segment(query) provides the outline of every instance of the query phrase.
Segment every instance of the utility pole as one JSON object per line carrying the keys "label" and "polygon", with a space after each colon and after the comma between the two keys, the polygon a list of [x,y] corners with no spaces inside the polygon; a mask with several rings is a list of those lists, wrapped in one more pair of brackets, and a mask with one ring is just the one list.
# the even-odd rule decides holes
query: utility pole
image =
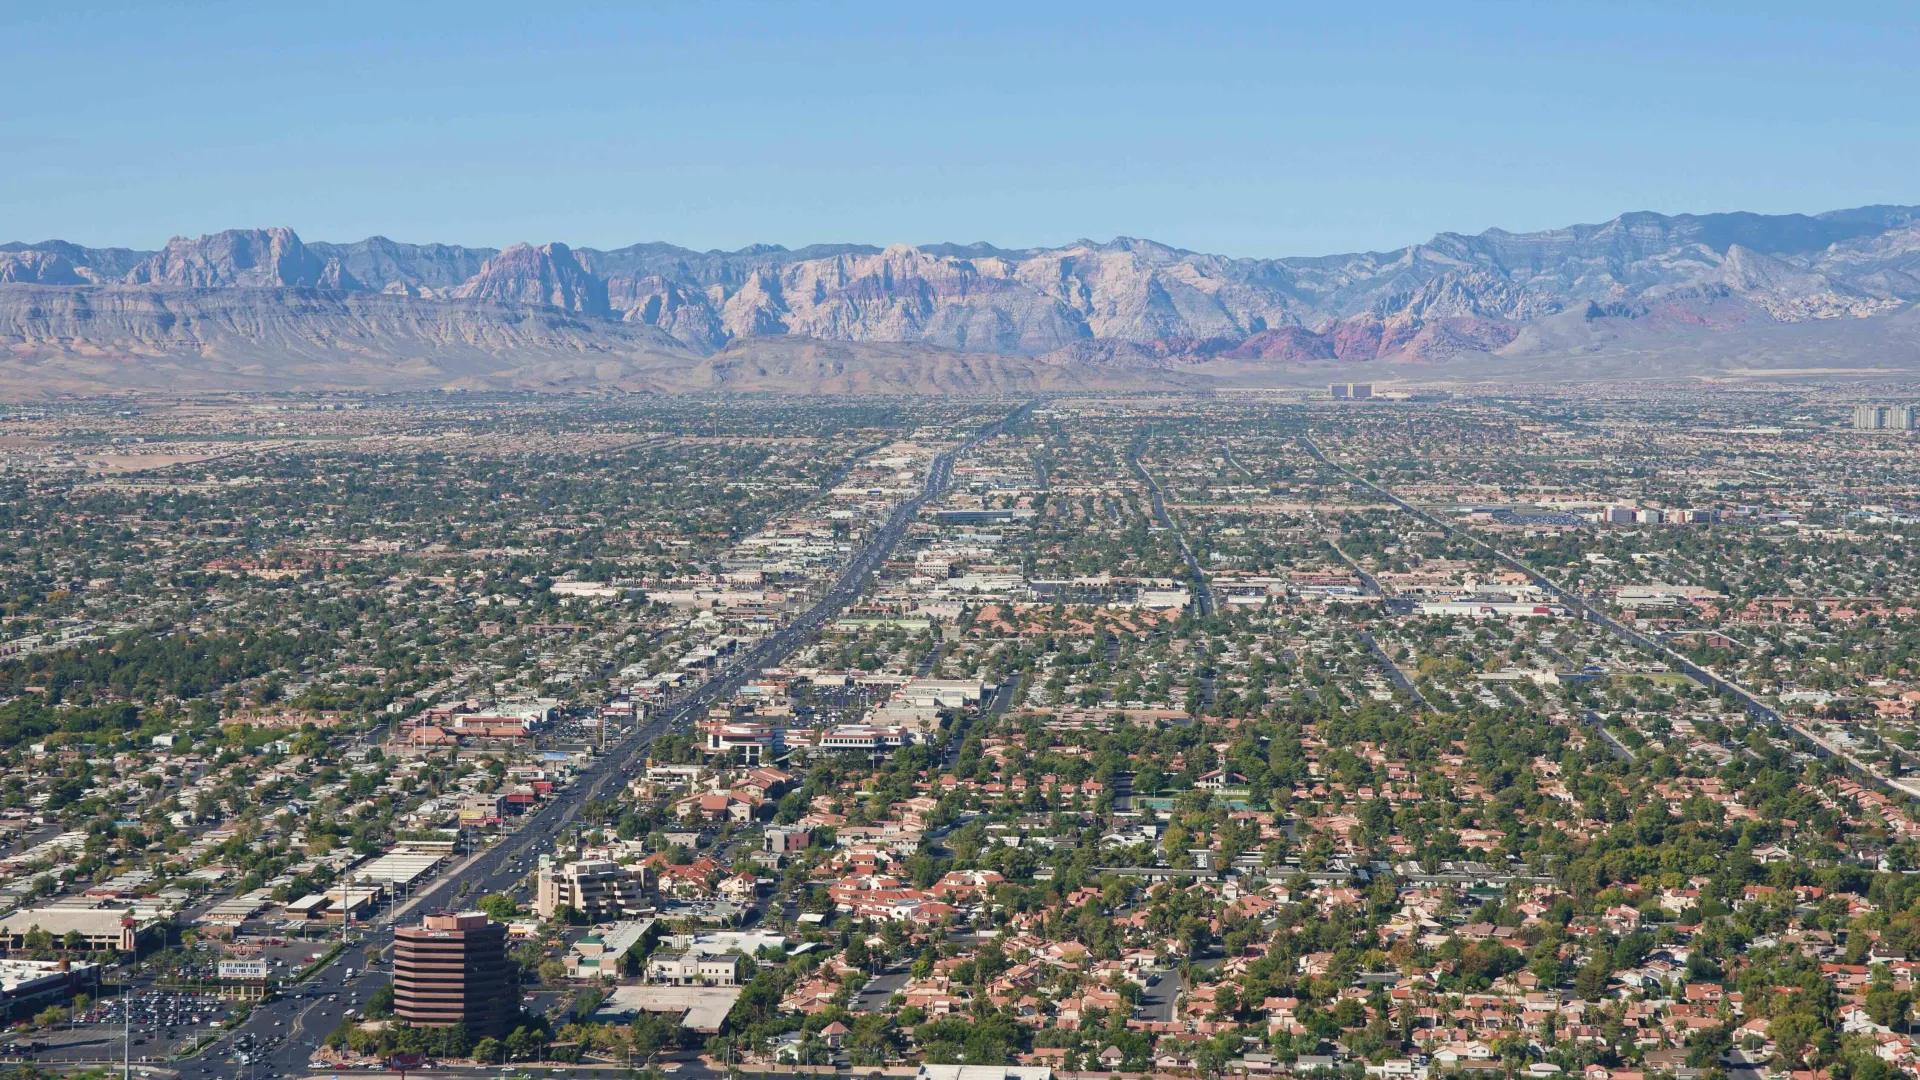
{"label": "utility pole", "polygon": [[123,1080],[131,1080],[130,1053],[130,1026],[131,1002],[128,996],[128,983],[123,980],[121,984],[121,1000],[123,1016]]}

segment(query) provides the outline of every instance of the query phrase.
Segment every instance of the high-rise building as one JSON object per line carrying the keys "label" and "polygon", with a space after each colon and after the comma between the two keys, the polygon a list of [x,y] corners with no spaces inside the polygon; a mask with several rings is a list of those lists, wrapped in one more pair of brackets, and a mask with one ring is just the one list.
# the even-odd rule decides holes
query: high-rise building
{"label": "high-rise building", "polygon": [[542,918],[551,918],[562,905],[570,906],[592,920],[637,913],[649,907],[645,892],[644,870],[627,868],[609,860],[571,861],[557,867],[543,865],[538,872],[534,909]]}
{"label": "high-rise building", "polygon": [[1350,395],[1350,384],[1335,383],[1329,385],[1329,397],[1333,399],[1347,399]]}
{"label": "high-rise building", "polygon": [[1889,406],[1868,404],[1856,405],[1853,413],[1852,426],[1854,430],[1892,430],[1911,431],[1920,428],[1920,408],[1910,404]]}
{"label": "high-rise building", "polygon": [[1355,400],[1368,400],[1373,396],[1373,388],[1371,383],[1350,383],[1348,396]]}
{"label": "high-rise building", "polygon": [[464,1022],[471,1039],[502,1036],[510,1032],[519,1010],[518,968],[507,956],[506,927],[477,912],[429,914],[420,925],[396,928],[393,965],[395,1012],[401,1019],[418,1026],[450,1027]]}

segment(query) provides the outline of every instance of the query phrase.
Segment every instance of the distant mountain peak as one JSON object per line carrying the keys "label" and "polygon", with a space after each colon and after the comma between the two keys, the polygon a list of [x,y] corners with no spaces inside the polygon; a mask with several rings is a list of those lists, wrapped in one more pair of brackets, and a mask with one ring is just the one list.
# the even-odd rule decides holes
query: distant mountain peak
{"label": "distant mountain peak", "polygon": [[264,229],[235,229],[193,238],[173,237],[164,249],[132,269],[126,278],[129,283],[204,288],[252,287],[321,287],[328,274],[326,261],[309,251],[292,228],[277,227]]}
{"label": "distant mountain peak", "polygon": [[1882,316],[1920,302],[1920,206],[1870,206],[1812,214],[1630,212],[1602,222],[1528,232],[1437,233],[1430,241],[1389,251],[1272,259],[1226,257],[1126,235],[1047,248],[1002,248],[989,243],[748,245],[732,252],[647,242],[609,250],[521,242],[502,249],[405,243],[378,235],[351,243],[304,242],[291,228],[239,229],[171,241],[159,252],[88,248],[59,241],[0,245],[0,289],[86,289],[122,283],[153,291],[143,302],[164,303],[167,290],[253,289],[384,295],[425,305],[462,301],[464,333],[495,334],[481,325],[537,309],[573,325],[628,324],[607,334],[660,335],[708,355],[739,339],[784,336],[826,342],[904,343],[960,351],[1156,363],[1171,359],[1281,365],[1409,359],[1438,364],[1479,352],[1527,348],[1631,316],[1638,335]]}
{"label": "distant mountain peak", "polygon": [[523,243],[512,245],[487,259],[473,278],[451,290],[454,298],[476,298],[519,303],[541,304],[587,314],[606,315],[610,312],[606,283],[592,273],[566,244],[555,242],[536,247]]}

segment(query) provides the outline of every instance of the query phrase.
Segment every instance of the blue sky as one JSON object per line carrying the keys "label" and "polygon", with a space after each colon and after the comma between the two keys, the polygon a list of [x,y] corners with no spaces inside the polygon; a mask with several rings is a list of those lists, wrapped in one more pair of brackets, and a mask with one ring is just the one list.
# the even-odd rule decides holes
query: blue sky
{"label": "blue sky", "polygon": [[1877,202],[1920,202],[1920,117],[1912,78],[1920,5],[1735,3],[1044,3],[671,2],[651,3],[110,3],[0,1],[0,238],[156,247],[171,235],[286,223],[310,239],[392,238],[495,245],[521,240],[605,247],[656,239],[702,248],[768,243],[976,241],[1019,247],[1128,234],[1230,255],[1296,255],[1397,247],[1443,230],[1529,229],[1605,219],[1625,210],[1807,212]]}

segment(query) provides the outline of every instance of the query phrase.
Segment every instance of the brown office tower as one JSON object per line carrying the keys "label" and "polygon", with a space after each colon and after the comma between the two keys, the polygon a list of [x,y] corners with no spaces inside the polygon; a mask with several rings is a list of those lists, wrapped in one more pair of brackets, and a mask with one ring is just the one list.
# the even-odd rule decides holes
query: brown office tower
{"label": "brown office tower", "polygon": [[518,1013],[518,970],[506,952],[506,927],[477,912],[427,915],[421,925],[396,928],[393,967],[395,1010],[399,1018],[418,1026],[452,1026],[464,1021],[471,1039],[507,1035]]}

